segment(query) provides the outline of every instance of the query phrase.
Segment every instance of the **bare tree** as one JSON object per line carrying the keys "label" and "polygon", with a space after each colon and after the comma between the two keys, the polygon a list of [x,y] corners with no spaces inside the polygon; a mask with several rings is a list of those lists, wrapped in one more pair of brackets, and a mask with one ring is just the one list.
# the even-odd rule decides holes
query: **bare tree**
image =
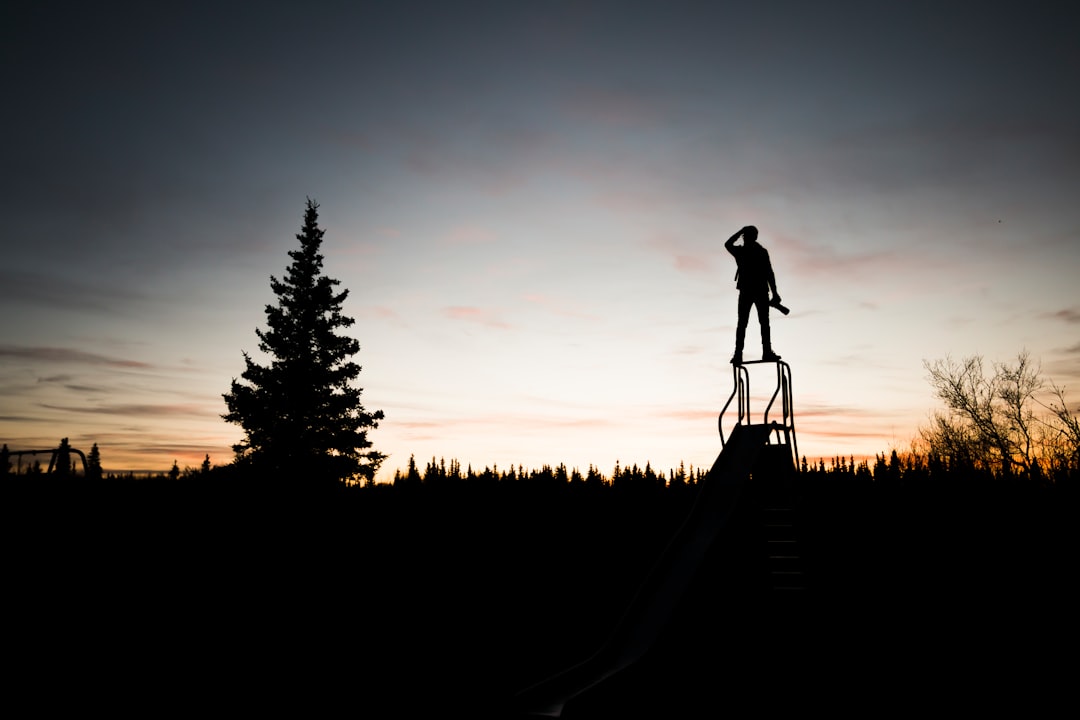
{"label": "bare tree", "polygon": [[[1037,473],[1046,467],[1066,461],[1075,463],[1080,440],[1076,417],[1068,411],[1063,389],[1053,386],[1043,377],[1040,365],[1025,351],[1018,354],[1015,362],[993,363],[991,372],[987,375],[982,357],[975,355],[958,362],[949,357],[924,364],[936,396],[945,404],[946,410],[933,413],[929,427],[921,429],[922,438],[932,451],[953,461],[1007,473]],[[1049,404],[1042,401],[1048,390],[1055,396]],[[1049,414],[1037,414],[1038,407],[1049,410]]]}
{"label": "bare tree", "polygon": [[1048,457],[1054,466],[1073,471],[1080,471],[1080,419],[1069,410],[1064,387],[1053,385],[1050,401],[1041,404],[1051,413],[1049,421],[1043,421],[1044,429],[1044,440]]}

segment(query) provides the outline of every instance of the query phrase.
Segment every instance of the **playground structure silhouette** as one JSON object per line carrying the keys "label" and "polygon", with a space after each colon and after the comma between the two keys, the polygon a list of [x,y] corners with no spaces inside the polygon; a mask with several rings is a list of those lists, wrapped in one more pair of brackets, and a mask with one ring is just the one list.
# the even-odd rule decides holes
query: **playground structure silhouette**
{"label": "playground structure silhouette", "polygon": [[[516,701],[523,716],[561,716],[575,706],[588,705],[605,696],[604,687],[619,683],[612,678],[624,673],[656,649],[662,648],[687,631],[678,629],[677,617],[694,604],[701,593],[715,594],[720,586],[721,603],[733,608],[751,604],[775,602],[775,593],[803,593],[802,571],[792,535],[758,544],[763,513],[770,513],[770,527],[777,526],[776,516],[791,514],[793,478],[798,468],[790,365],[779,360],[733,364],[733,390],[717,417],[722,449],[701,487],[688,515],[631,601],[613,634],[590,658],[522,692]],[[755,410],[751,402],[749,365],[776,364],[776,387],[764,408]],[[737,412],[729,433],[725,433],[725,414],[737,398]],[[768,545],[782,542],[784,555]],[[787,563],[778,570],[775,561]],[[784,584],[774,582],[783,574]],[[686,644],[686,636],[676,642]]]}

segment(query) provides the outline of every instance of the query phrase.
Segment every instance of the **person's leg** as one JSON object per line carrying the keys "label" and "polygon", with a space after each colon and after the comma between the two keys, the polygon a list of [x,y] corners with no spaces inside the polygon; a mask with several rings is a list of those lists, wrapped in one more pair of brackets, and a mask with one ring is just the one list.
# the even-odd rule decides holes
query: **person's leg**
{"label": "person's leg", "polygon": [[768,299],[766,295],[762,295],[755,299],[755,303],[760,326],[763,352],[762,357],[763,360],[777,360],[781,357],[773,352],[771,344],[771,329],[769,319],[769,310]]}
{"label": "person's leg", "polygon": [[747,293],[740,292],[738,298],[738,309],[735,350],[732,362],[739,365],[742,361],[745,338],[745,333],[747,328],[751,306],[753,303],[751,296]]}

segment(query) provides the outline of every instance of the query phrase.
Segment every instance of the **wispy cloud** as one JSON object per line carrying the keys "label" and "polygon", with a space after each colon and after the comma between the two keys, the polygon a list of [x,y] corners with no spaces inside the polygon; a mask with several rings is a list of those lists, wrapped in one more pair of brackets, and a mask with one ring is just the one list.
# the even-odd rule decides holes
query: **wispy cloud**
{"label": "wispy cloud", "polygon": [[335,128],[329,127],[325,132],[324,136],[326,140],[343,148],[352,149],[366,152],[371,150],[376,145],[368,134],[351,129],[347,130],[339,128]]}
{"label": "wispy cloud", "polygon": [[71,375],[63,374],[46,377],[39,377],[36,382],[40,385],[58,385],[68,390],[79,393],[88,394],[97,394],[110,392],[109,388],[102,386],[94,386],[74,383],[75,377]]}
{"label": "wispy cloud", "polygon": [[1052,357],[1043,364],[1043,369],[1055,384],[1074,389],[1070,394],[1075,394],[1076,383],[1080,382],[1080,343],[1068,347],[1058,348],[1055,352],[1061,355],[1057,357]]}
{"label": "wispy cloud", "polygon": [[1080,323],[1080,309],[1074,307],[1070,307],[1048,314],[1047,317],[1063,321],[1070,324],[1075,324]]}
{"label": "wispy cloud", "polygon": [[602,184],[600,189],[592,197],[593,201],[602,208],[620,213],[658,213],[675,205],[676,201],[670,196],[656,190],[629,189],[608,184]]}
{"label": "wispy cloud", "polygon": [[609,128],[645,128],[654,126],[665,120],[664,105],[641,92],[620,92],[598,87],[580,88],[566,97],[562,104],[568,114],[577,118]]}
{"label": "wispy cloud", "polygon": [[595,315],[588,314],[569,306],[565,303],[549,296],[539,293],[529,293],[522,296],[522,299],[531,304],[541,308],[548,312],[560,316],[581,319],[596,319]]}
{"label": "wispy cloud", "polygon": [[37,417],[26,415],[4,415],[0,417],[0,422],[9,422],[22,424],[27,423],[39,423],[50,422],[54,421],[50,418]]}
{"label": "wispy cloud", "polygon": [[445,242],[452,245],[472,245],[494,243],[497,239],[497,234],[493,231],[485,227],[478,225],[463,225],[453,228],[445,237]]}
{"label": "wispy cloud", "polygon": [[661,417],[677,420],[697,422],[711,420],[715,422],[719,414],[719,409],[682,409],[680,410],[674,410],[657,413]]}
{"label": "wispy cloud", "polygon": [[29,360],[35,362],[44,362],[89,365],[94,365],[124,368],[138,368],[147,369],[154,366],[140,361],[106,356],[69,348],[41,347],[0,346],[0,357],[6,357]]}
{"label": "wispy cloud", "polygon": [[385,321],[395,326],[407,328],[408,324],[398,311],[392,308],[384,305],[376,305],[360,309],[359,314],[363,317]]}
{"label": "wispy cloud", "polygon": [[1018,180],[1035,172],[1058,178],[1075,178],[1075,163],[1070,166],[1068,160],[1075,157],[1075,133],[1066,118],[1050,120],[1002,121],[992,113],[973,112],[948,115],[930,112],[889,123],[880,123],[835,135],[833,142],[822,145],[820,150],[828,155],[829,181],[862,191],[894,194],[925,186],[927,177],[933,177],[937,186],[974,185],[993,186],[1011,180],[1008,184],[1018,192],[1028,191]]}
{"label": "wispy cloud", "polygon": [[[797,409],[795,420],[797,425],[807,422],[819,423],[813,430],[805,428],[797,432],[817,435],[825,431],[819,430],[820,424],[825,422],[861,424],[866,420],[880,420],[884,417],[888,417],[889,413],[860,407],[810,404],[805,408]],[[719,408],[685,408],[656,413],[659,417],[696,422],[707,421],[716,421],[719,415]],[[856,427],[852,434],[871,437],[879,435],[879,431],[860,432]],[[734,422],[736,414],[733,408],[729,408],[724,418]],[[847,429],[835,432],[837,436],[848,433]]]}
{"label": "wispy cloud", "polygon": [[898,410],[892,413],[882,409],[848,405],[840,405],[802,400],[796,410],[796,420],[843,420],[854,419],[858,420],[887,418],[895,417],[899,419],[905,417],[903,412]]}
{"label": "wispy cloud", "polygon": [[75,413],[110,415],[130,417],[172,417],[181,416],[204,417],[213,416],[219,414],[208,409],[205,405],[193,404],[128,404],[85,406],[54,405],[42,403],[41,407],[49,409]]}
{"label": "wispy cloud", "polygon": [[838,454],[846,455],[841,446],[843,441],[858,438],[879,438],[887,440],[886,444],[891,444],[891,433],[880,430],[870,429],[862,429],[858,427],[846,426],[834,429],[815,428],[811,430],[801,430],[798,437],[803,440],[808,440],[812,438],[829,440],[834,445],[838,446]]}
{"label": "wispy cloud", "polygon": [[[527,182],[530,175],[525,169],[534,169],[546,161],[547,154],[544,150],[550,143],[547,133],[512,122],[472,127],[472,132],[459,133],[454,138],[414,126],[388,130],[387,135],[399,146],[406,165],[413,172],[459,185],[464,184],[474,186],[491,195],[500,196],[519,188]],[[447,118],[442,121],[452,123],[452,119]]]}
{"label": "wispy cloud", "polygon": [[124,314],[129,309],[146,300],[143,295],[107,284],[91,285],[66,276],[61,282],[56,277],[21,271],[16,273],[0,269],[0,304],[5,306],[30,305],[62,310],[74,310],[111,315]]}
{"label": "wispy cloud", "polygon": [[70,382],[73,378],[73,376],[65,374],[56,375],[45,377],[39,377],[36,381],[40,384],[46,384],[53,383],[60,384]]}
{"label": "wispy cloud", "polygon": [[669,261],[678,271],[690,274],[706,274],[714,271],[714,263],[717,253],[715,249],[704,251],[694,248],[674,235],[666,232],[652,236],[647,242],[650,247],[667,257]]}
{"label": "wispy cloud", "polygon": [[65,384],[63,388],[77,393],[88,394],[101,394],[110,392],[109,388],[94,386],[71,384]]}
{"label": "wispy cloud", "polygon": [[610,427],[620,425],[619,421],[607,417],[592,415],[581,416],[571,411],[548,414],[544,412],[458,414],[450,413],[427,414],[424,419],[402,419],[394,421],[396,426],[413,430],[424,430],[440,428],[478,428],[501,429],[512,428],[520,432],[529,432],[568,429]]}
{"label": "wispy cloud", "polygon": [[490,327],[501,329],[510,329],[511,325],[501,319],[493,312],[482,308],[467,306],[454,306],[443,309],[443,315],[449,319],[470,322]]}
{"label": "wispy cloud", "polygon": [[847,253],[841,252],[835,247],[812,243],[800,238],[784,235],[778,239],[777,246],[784,255],[784,266],[799,275],[808,276],[816,276],[826,273],[833,277],[840,274],[850,277],[888,271],[892,272],[912,261],[892,251],[878,251]]}
{"label": "wispy cloud", "polygon": [[137,443],[133,445],[134,448],[145,453],[160,454],[166,456],[173,453],[177,453],[181,456],[181,460],[180,464],[183,465],[183,456],[202,458],[204,454],[209,454],[205,443],[190,443],[178,442],[176,443],[171,443],[149,444]]}
{"label": "wispy cloud", "polygon": [[445,421],[419,421],[399,420],[394,423],[398,427],[405,430],[432,430],[441,427],[445,427]]}

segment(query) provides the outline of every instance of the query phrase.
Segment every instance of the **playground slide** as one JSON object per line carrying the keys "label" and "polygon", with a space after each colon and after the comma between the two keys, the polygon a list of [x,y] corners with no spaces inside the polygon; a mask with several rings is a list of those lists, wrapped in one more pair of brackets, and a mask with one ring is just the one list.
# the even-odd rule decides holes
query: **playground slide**
{"label": "playground slide", "polygon": [[523,717],[560,717],[567,702],[639,660],[658,638],[687,590],[706,554],[719,532],[730,519],[737,505],[741,491],[761,450],[768,442],[770,427],[765,425],[738,425],[710,470],[686,519],[637,593],[617,627],[605,645],[587,660],[519,693],[516,704]]}

